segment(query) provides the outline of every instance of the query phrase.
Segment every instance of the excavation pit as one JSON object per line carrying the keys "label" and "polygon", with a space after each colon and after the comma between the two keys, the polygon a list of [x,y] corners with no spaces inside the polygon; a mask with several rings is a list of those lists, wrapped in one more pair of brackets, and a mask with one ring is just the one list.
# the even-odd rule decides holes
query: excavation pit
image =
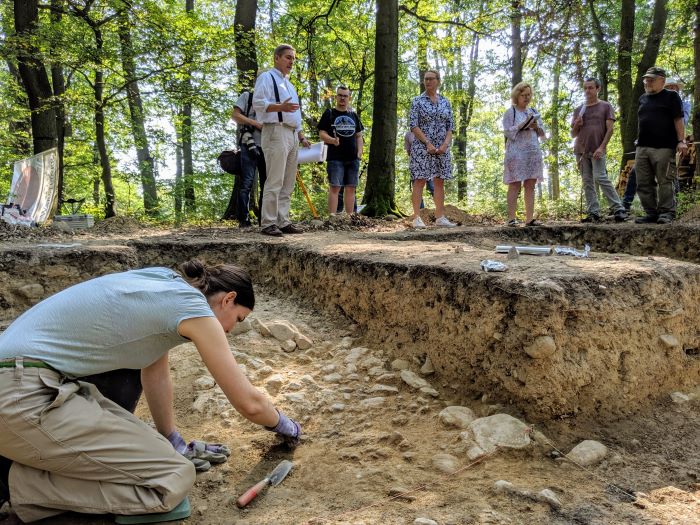
{"label": "excavation pit", "polygon": [[[36,301],[85,278],[130,268],[155,265],[173,266],[198,256],[210,262],[234,262],[252,270],[255,282],[326,310],[340,312],[356,324],[368,345],[390,351],[396,357],[430,359],[436,372],[433,384],[454,399],[479,398],[515,405],[532,421],[575,415],[607,416],[632,412],[660,396],[700,384],[700,306],[700,266],[694,258],[698,248],[687,240],[697,238],[697,228],[684,232],[683,250],[663,235],[677,235],[678,230],[625,227],[598,231],[601,238],[609,238],[614,253],[604,253],[606,246],[594,247],[590,258],[521,256],[515,261],[494,253],[494,247],[509,239],[518,243],[570,243],[580,248],[587,230],[574,227],[511,230],[482,228],[477,231],[372,233],[318,231],[279,240],[224,230],[212,230],[198,234],[185,233],[130,239],[89,240],[63,243],[13,243],[0,249],[0,300],[5,325]],[[484,259],[502,260],[510,267],[505,273],[484,273],[479,264]],[[678,259],[629,255],[648,251],[652,238],[663,252]]]}

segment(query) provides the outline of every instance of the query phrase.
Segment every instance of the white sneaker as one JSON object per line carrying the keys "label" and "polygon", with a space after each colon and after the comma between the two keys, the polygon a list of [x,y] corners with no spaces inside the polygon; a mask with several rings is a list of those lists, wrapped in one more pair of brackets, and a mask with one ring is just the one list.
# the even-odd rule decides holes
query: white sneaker
{"label": "white sneaker", "polygon": [[450,221],[444,216],[443,216],[435,220],[435,222],[436,226],[441,227],[445,227],[450,228],[455,227],[458,225],[457,224]]}
{"label": "white sneaker", "polygon": [[422,229],[427,228],[425,224],[422,220],[420,216],[414,219],[412,223],[413,228],[418,229]]}

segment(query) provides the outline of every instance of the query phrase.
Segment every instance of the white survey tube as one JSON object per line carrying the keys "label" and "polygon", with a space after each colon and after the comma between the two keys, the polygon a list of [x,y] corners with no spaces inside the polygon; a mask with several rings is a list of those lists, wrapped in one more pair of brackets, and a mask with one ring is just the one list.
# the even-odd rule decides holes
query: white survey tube
{"label": "white survey tube", "polygon": [[[541,255],[552,255],[552,248],[548,246],[515,246],[518,254]],[[512,245],[496,245],[496,253],[508,253],[512,247]]]}

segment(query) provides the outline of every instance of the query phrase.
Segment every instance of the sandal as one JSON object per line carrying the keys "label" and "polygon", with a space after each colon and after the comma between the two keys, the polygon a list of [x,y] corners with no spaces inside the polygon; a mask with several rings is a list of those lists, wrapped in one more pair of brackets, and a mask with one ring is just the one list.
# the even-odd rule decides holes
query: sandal
{"label": "sandal", "polygon": [[542,223],[536,220],[537,219],[533,219],[525,224],[528,227],[533,227],[542,226]]}

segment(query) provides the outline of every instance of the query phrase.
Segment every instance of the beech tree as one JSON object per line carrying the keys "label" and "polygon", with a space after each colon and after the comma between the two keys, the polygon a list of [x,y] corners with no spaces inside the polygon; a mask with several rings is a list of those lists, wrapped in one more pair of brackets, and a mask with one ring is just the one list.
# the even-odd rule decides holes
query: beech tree
{"label": "beech tree", "polygon": [[398,0],[377,0],[375,51],[375,82],[373,116],[373,125],[366,187],[363,202],[365,206],[363,214],[379,217],[389,214],[402,215],[395,203],[395,162],[397,118],[398,56]]}

